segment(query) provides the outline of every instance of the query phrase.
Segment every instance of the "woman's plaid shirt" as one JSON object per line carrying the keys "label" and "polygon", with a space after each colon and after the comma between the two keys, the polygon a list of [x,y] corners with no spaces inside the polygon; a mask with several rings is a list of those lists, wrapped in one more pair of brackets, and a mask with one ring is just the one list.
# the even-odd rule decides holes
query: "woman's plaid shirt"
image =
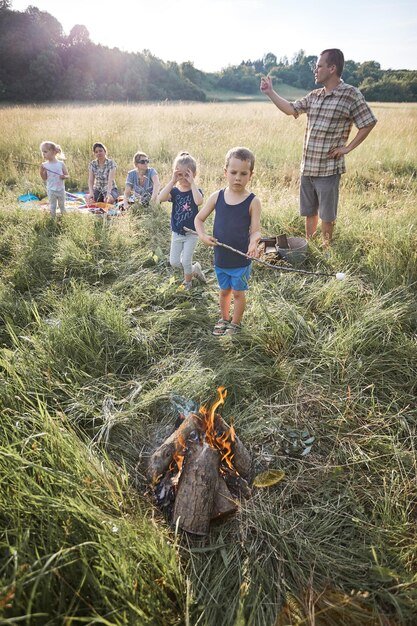
{"label": "woman's plaid shirt", "polygon": [[[94,179],[94,183],[93,188],[98,190],[103,193],[106,193],[110,171],[116,168],[116,164],[114,160],[106,157],[103,165],[101,168],[97,159],[90,162],[89,167],[90,171],[93,173]],[[113,182],[113,188],[117,185]]]}
{"label": "woman's plaid shirt", "polygon": [[358,129],[372,125],[376,122],[376,118],[361,93],[358,89],[341,81],[337,87],[330,93],[326,95],[324,87],[311,92],[304,97],[292,103],[295,113],[295,117],[302,113],[306,113],[308,118],[307,126],[304,139],[303,156],[301,164],[301,174],[308,176],[327,176],[344,173],[346,169],[344,156],[337,158],[328,158],[328,154],[332,149],[346,145],[353,123]]}

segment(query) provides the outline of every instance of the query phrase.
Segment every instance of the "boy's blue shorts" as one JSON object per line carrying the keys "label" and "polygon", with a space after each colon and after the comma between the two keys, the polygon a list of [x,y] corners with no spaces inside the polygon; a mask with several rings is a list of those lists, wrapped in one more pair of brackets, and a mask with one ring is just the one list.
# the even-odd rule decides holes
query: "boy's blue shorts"
{"label": "boy's blue shorts", "polygon": [[224,290],[246,291],[249,287],[249,278],[251,273],[252,263],[247,266],[234,268],[223,268],[216,266],[214,266],[215,271],[220,288]]}

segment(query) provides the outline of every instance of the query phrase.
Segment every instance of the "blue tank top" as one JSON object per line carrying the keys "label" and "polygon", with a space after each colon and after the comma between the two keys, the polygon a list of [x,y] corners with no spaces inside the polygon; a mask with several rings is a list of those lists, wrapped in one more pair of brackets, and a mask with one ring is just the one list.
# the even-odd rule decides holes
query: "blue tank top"
{"label": "blue tank top", "polygon": [[[249,243],[251,218],[249,210],[250,206],[255,194],[251,193],[244,201],[236,205],[230,205],[225,202],[224,193],[224,189],[219,191],[215,207],[215,215],[213,231],[214,237],[220,241],[242,252],[247,253]],[[251,261],[233,252],[219,246],[214,246],[214,253],[215,265],[222,268],[233,268],[244,267],[250,265]]]}

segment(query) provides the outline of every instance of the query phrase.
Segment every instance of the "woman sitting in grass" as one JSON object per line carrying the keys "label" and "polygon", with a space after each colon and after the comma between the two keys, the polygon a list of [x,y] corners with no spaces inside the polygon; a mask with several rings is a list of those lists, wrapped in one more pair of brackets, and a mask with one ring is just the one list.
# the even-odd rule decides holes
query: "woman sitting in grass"
{"label": "woman sitting in grass", "polygon": [[156,201],[160,188],[160,183],[157,171],[153,168],[149,166],[149,158],[146,153],[139,151],[134,155],[133,162],[135,169],[129,171],[126,179],[124,195],[124,209],[127,210],[130,203],[138,201],[143,206],[148,206],[150,202]]}
{"label": "woman sitting in grass", "polygon": [[89,191],[87,198],[87,202],[104,202],[114,204],[118,198],[118,191],[115,180],[116,168],[116,164],[114,160],[107,157],[107,148],[101,142],[95,142],[92,147],[93,152],[96,158],[89,163],[89,174],[88,183]]}

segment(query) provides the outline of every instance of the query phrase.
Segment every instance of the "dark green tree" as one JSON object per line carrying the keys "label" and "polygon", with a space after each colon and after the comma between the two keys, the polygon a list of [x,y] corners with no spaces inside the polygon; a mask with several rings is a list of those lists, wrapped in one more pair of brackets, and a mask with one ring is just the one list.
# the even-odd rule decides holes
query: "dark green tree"
{"label": "dark green tree", "polygon": [[358,76],[358,69],[360,66],[360,64],[355,62],[352,60],[346,60],[345,63],[342,77],[345,82],[355,86],[359,86],[360,80]]}
{"label": "dark green tree", "polygon": [[265,73],[269,73],[277,64],[277,59],[276,55],[271,52],[267,52],[263,57],[263,69]]}
{"label": "dark green tree", "polygon": [[356,72],[357,77],[360,83],[366,79],[369,78],[375,81],[377,81],[381,79],[383,75],[383,72],[379,63],[375,61],[367,61],[360,64],[359,65]]}
{"label": "dark green tree", "polygon": [[39,54],[30,62],[28,74],[28,85],[33,100],[41,101],[58,99],[62,97],[62,88],[63,64],[60,56],[54,49],[49,49]]}

